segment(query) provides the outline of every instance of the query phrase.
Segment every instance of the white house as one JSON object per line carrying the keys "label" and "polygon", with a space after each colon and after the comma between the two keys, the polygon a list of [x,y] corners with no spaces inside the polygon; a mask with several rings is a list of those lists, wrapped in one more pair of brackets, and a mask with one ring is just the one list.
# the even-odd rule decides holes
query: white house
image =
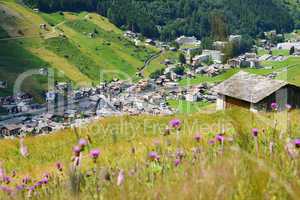
{"label": "white house", "polygon": [[196,37],[192,36],[192,37],[181,36],[174,41],[180,45],[197,45],[201,44],[201,41],[198,41]]}
{"label": "white house", "polygon": [[225,54],[220,51],[216,50],[203,50],[202,55],[209,55],[214,62],[217,63],[223,63],[225,55]]}
{"label": "white house", "polygon": [[299,50],[300,46],[300,42],[286,42],[282,43],[278,43],[277,46],[278,49],[290,50],[292,47],[298,48]]}

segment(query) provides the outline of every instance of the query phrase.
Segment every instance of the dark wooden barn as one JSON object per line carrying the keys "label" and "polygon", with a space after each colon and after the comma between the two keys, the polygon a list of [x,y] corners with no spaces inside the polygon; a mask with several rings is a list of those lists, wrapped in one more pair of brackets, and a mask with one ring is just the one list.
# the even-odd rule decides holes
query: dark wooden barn
{"label": "dark wooden barn", "polygon": [[300,87],[296,86],[284,81],[271,79],[263,76],[252,74],[242,71],[233,76],[227,80],[214,87],[213,90],[218,93],[217,106],[217,110],[221,110],[230,108],[236,106],[245,108],[249,109],[254,112],[261,111],[271,111],[271,103],[277,103],[279,111],[285,110],[288,104],[293,108],[300,108]]}

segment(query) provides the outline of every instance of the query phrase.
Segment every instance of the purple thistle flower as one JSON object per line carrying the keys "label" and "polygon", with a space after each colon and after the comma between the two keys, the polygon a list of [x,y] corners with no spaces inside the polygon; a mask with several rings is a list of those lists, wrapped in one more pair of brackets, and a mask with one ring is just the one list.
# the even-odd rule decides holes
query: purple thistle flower
{"label": "purple thistle flower", "polygon": [[33,192],[36,188],[36,186],[34,185],[28,188],[30,189],[27,189],[31,192]]}
{"label": "purple thistle flower", "polygon": [[117,186],[118,186],[122,185],[125,179],[124,171],[122,170],[121,169],[118,175],[117,182]]}
{"label": "purple thistle flower", "polygon": [[74,146],[73,149],[73,151],[76,157],[79,157],[81,151],[81,147],[79,146]]}
{"label": "purple thistle flower", "polygon": [[172,119],[169,123],[169,124],[172,128],[179,129],[181,125],[181,121],[178,119]]}
{"label": "purple thistle flower", "polygon": [[157,159],[158,155],[156,152],[150,152],[148,155],[151,160],[153,160]]}
{"label": "purple thistle flower", "polygon": [[200,133],[196,133],[194,137],[194,138],[198,143],[200,141],[202,137]]}
{"label": "purple thistle flower", "polygon": [[224,141],[224,136],[221,134],[217,134],[216,136],[216,140],[220,142],[221,143],[225,142]]}
{"label": "purple thistle flower", "polygon": [[17,185],[16,188],[17,191],[21,191],[25,189],[25,185]]}
{"label": "purple thistle flower", "polygon": [[252,131],[253,136],[256,137],[258,136],[258,129],[257,128],[253,128]]}
{"label": "purple thistle flower", "polygon": [[273,111],[274,109],[276,111],[278,108],[278,104],[276,102],[272,102],[274,103],[271,103],[271,107]]}
{"label": "purple thistle flower", "polygon": [[56,165],[56,167],[58,171],[62,171],[63,169],[63,164],[59,162],[57,162]]}
{"label": "purple thistle flower", "polygon": [[3,178],[3,182],[7,184],[9,184],[11,182],[11,178],[8,176],[4,176]]}
{"label": "purple thistle flower", "polygon": [[80,139],[78,143],[81,148],[82,151],[87,144],[87,141],[86,140],[82,138],[83,139]]}
{"label": "purple thistle flower", "polygon": [[94,161],[95,163],[100,154],[100,150],[98,149],[94,149],[90,151],[90,155],[91,157]]}
{"label": "purple thistle flower", "polygon": [[42,186],[43,182],[42,181],[38,181],[35,185],[35,187],[39,187]]}
{"label": "purple thistle flower", "polygon": [[300,148],[300,139],[295,139],[294,142],[294,144],[296,148]]}
{"label": "purple thistle flower", "polygon": [[46,177],[42,178],[41,182],[44,184],[47,184],[49,180],[47,179],[49,178]]}
{"label": "purple thistle flower", "polygon": [[180,162],[181,164],[181,160],[177,158],[176,160],[175,158],[174,164],[176,167],[179,166]]}

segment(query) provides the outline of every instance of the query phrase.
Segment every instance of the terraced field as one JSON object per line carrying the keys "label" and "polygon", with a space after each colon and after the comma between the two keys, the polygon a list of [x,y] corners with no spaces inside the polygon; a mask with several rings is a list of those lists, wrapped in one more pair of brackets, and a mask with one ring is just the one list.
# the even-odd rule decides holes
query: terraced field
{"label": "terraced field", "polygon": [[[158,50],[152,47],[136,46],[131,42],[125,39],[122,31],[112,24],[105,18],[97,14],[84,12],[80,13],[61,12],[49,13],[36,12],[19,4],[14,1],[5,0],[0,2],[0,58],[0,80],[8,80],[8,88],[4,90],[0,90],[0,95],[6,95],[11,94],[13,85],[16,79],[20,74],[29,69],[36,69],[49,67],[55,70],[56,74],[62,74],[65,76],[55,76],[59,80],[71,80],[75,85],[84,86],[99,82],[101,78],[108,80],[116,77],[125,79],[134,78],[139,68],[143,66],[144,61]],[[34,96],[41,96],[42,92],[47,89],[46,81],[46,77],[38,76],[27,79],[33,85],[27,84],[23,87],[27,91],[32,91]],[[40,27],[44,23],[46,27]]]}

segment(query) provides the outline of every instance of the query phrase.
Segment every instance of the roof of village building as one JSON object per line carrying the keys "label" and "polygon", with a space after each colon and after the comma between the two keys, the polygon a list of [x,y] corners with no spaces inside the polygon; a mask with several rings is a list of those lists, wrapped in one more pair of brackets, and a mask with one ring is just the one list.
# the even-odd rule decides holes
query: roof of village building
{"label": "roof of village building", "polygon": [[232,76],[227,80],[214,87],[213,90],[218,93],[238,99],[253,103],[257,103],[281,88],[284,86],[288,85],[288,83],[284,81],[276,80],[268,78],[263,76],[252,74],[242,71]]}

